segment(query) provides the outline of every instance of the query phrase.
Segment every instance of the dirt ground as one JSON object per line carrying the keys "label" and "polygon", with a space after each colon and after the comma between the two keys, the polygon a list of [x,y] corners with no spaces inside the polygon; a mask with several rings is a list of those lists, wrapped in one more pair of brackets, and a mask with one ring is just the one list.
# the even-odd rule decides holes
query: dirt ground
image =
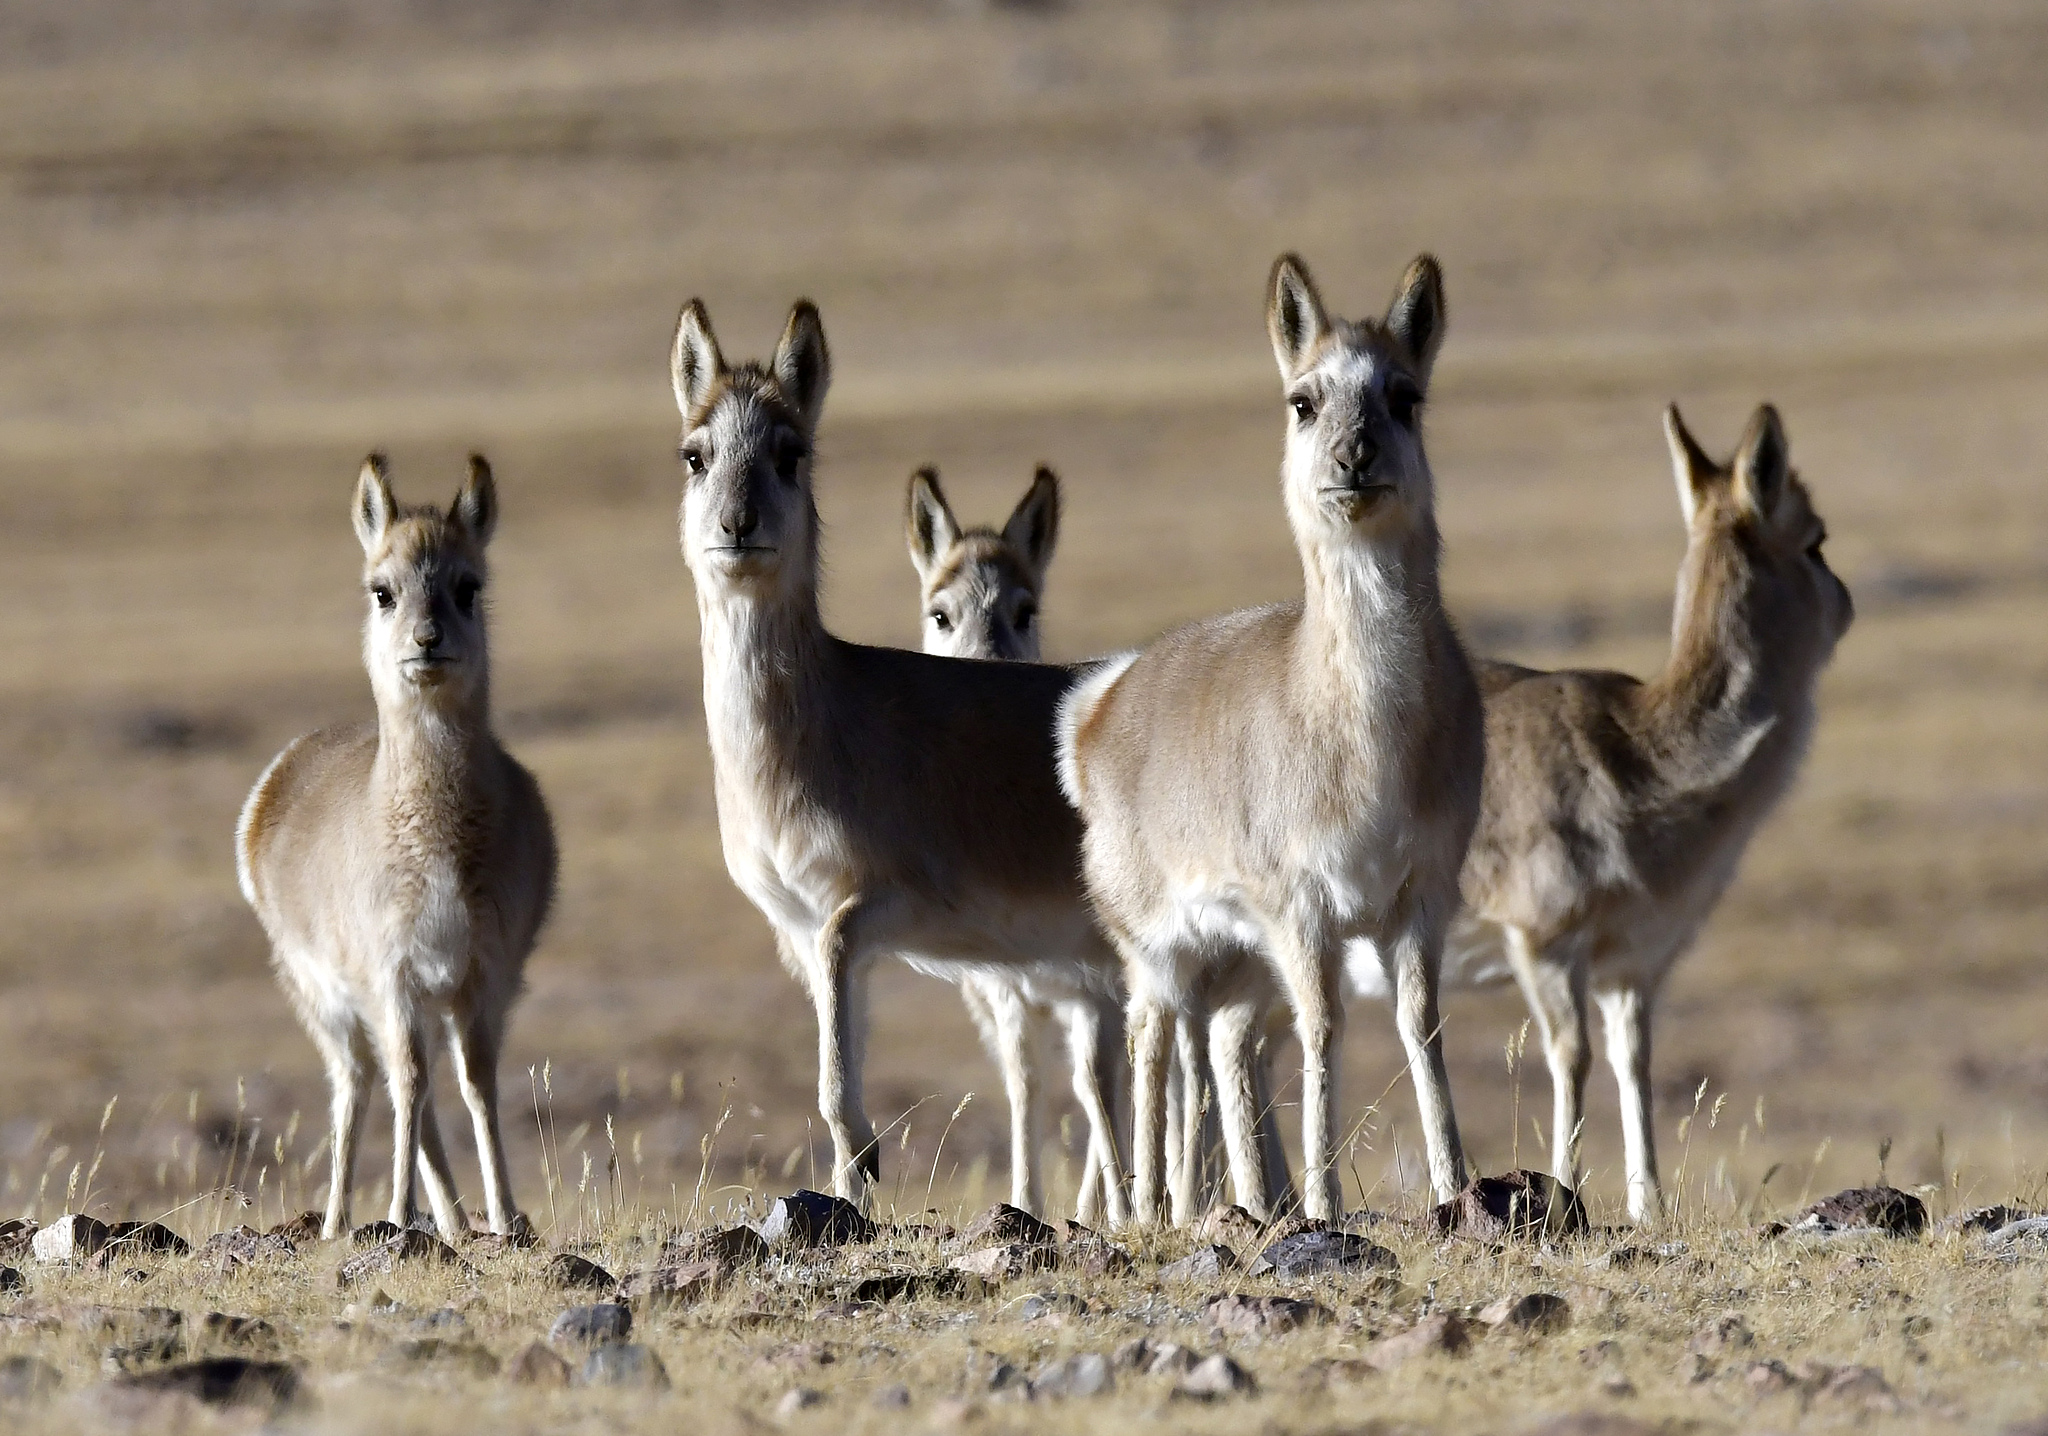
{"label": "dirt ground", "polygon": [[[1044,458],[1068,494],[1046,621],[1054,657],[1128,646],[1185,617],[1293,594],[1299,578],[1274,488],[1281,410],[1259,303],[1272,256],[1299,249],[1341,312],[1376,311],[1414,252],[1443,257],[1453,318],[1428,416],[1453,603],[1475,648],[1524,661],[1652,668],[1661,661],[1681,532],[1657,420],[1670,397],[1721,451],[1759,400],[1779,403],[1861,614],[1826,681],[1812,762],[1663,1002],[1656,1063],[1664,1153],[1690,1200],[1748,1212],[1872,1177],[1998,1196],[2029,1191],[2048,1161],[2048,644],[2048,86],[2048,13],[2035,3],[1424,4],[715,5],[75,3],[0,13],[0,1211],[158,1215],[230,1179],[268,1220],[318,1200],[324,1091],[235,886],[230,839],[237,805],[272,752],[303,729],[368,713],[347,497],[363,451],[390,447],[402,496],[452,494],[466,448],[489,452],[502,485],[493,626],[501,729],[547,788],[564,854],[562,891],[507,1056],[515,1181],[529,1209],[549,1201],[533,1109],[551,1123],[565,1191],[617,1159],[635,1200],[659,1207],[698,1183],[801,1181],[817,1169],[810,1012],[720,862],[698,688],[694,599],[678,554],[666,342],[679,303],[703,295],[731,356],[764,352],[798,293],[820,302],[837,363],[819,464],[832,624],[866,641],[915,642],[916,599],[898,517],[908,470],[935,461],[964,514],[997,518]],[[980,1202],[1003,1188],[1001,1090],[950,990],[893,969],[879,974],[869,1083],[893,1202]],[[1479,1165],[1542,1164],[1542,1064],[1508,1060],[1521,1004],[1502,992],[1454,998],[1447,1018],[1458,1112]],[[1360,1007],[1347,1040],[1353,1200],[1390,1202],[1418,1180],[1412,1110],[1387,1012]],[[1595,1208],[1621,1201],[1612,1080],[1597,1073],[1588,1128]]]}

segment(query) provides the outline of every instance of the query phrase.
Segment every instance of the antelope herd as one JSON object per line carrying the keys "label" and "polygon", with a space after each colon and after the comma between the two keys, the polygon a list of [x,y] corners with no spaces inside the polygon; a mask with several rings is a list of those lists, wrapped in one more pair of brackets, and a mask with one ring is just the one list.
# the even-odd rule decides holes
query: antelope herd
{"label": "antelope herd", "polygon": [[[1750,836],[1792,780],[1813,728],[1815,683],[1853,614],[1774,409],[1759,407],[1728,465],[1708,458],[1671,407],[1664,418],[1687,535],[1666,669],[1646,682],[1604,670],[1545,672],[1468,657],[1441,599],[1436,493],[1420,422],[1448,319],[1439,265],[1419,257],[1378,320],[1330,315],[1304,263],[1289,254],[1272,269],[1266,318],[1285,398],[1280,490],[1304,577],[1300,600],[1193,621],[1134,651],[1069,667],[1040,663],[1039,609],[1061,517],[1059,481],[1042,467],[1002,529],[961,529],[932,469],[911,477],[905,530],[921,593],[923,653],[849,643],[824,627],[812,456],[832,369],[819,311],[798,301],[769,362],[727,363],[701,302],[682,309],[670,362],[682,427],[681,552],[695,582],[715,797],[726,863],[814,1004],[819,1107],[832,1143],[836,1194],[865,1201],[880,1177],[879,1143],[862,1098],[868,971],[885,955],[956,985],[1003,1079],[1011,1123],[1012,1202],[1042,1207],[1037,1059],[1047,1021],[1062,1035],[1088,1136],[1077,1214],[1113,1224],[1192,1220],[1215,1193],[1205,1159],[1220,1144],[1233,1199],[1262,1220],[1296,1204],[1312,1218],[1339,1212],[1339,1063],[1347,997],[1390,998],[1421,1113],[1432,1189],[1447,1200],[1468,1178],[1443,1058],[1440,988],[1512,975],[1536,1017],[1554,1089],[1553,1176],[1576,1186],[1590,1006],[1598,1005],[1621,1094],[1629,1214],[1650,1221],[1660,1209],[1649,1083],[1651,1016],[1658,987],[1726,890]],[[357,480],[353,522],[365,554],[365,652],[377,721],[299,738],[264,770],[237,826],[238,873],[333,1088],[329,1236],[346,1225],[365,1080],[381,1065],[394,1113],[390,1221],[412,1220],[416,1172],[444,1235],[467,1228],[429,1094],[444,1044],[475,1129],[490,1228],[519,1229],[499,1131],[496,1066],[524,965],[553,900],[557,852],[540,788],[492,734],[483,597],[497,493],[480,456],[448,510],[401,505],[375,456]],[[1302,1169],[1296,1186],[1274,1127],[1272,1054],[1289,1031],[1301,1049]]]}

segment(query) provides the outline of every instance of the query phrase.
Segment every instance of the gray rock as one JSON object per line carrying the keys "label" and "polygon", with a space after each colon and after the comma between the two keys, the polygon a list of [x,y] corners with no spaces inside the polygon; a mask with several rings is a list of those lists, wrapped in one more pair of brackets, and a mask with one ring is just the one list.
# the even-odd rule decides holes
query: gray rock
{"label": "gray rock", "polygon": [[1398,1272],[1400,1262],[1393,1252],[1355,1234],[1341,1231],[1307,1231],[1278,1240],[1264,1249],[1247,1268],[1249,1276],[1271,1275],[1290,1281],[1333,1271],[1385,1270]]}
{"label": "gray rock", "polygon": [[1009,1303],[1001,1309],[1001,1314],[1013,1317],[1024,1322],[1086,1316],[1092,1310],[1085,1299],[1070,1293],[1058,1292],[1039,1292],[1027,1295]]}
{"label": "gray rock", "polygon": [[1171,1342],[1155,1341],[1149,1338],[1136,1338],[1118,1347],[1112,1356],[1113,1368],[1149,1375],[1182,1374],[1192,1369],[1197,1363],[1196,1354],[1187,1347]]}
{"label": "gray rock", "polygon": [[263,1262],[295,1260],[297,1249],[289,1238],[275,1233],[259,1233],[245,1224],[216,1234],[201,1245],[196,1256],[202,1266],[225,1275],[247,1265]]}
{"label": "gray rock", "polygon": [[1115,1387],[1110,1361],[1099,1353],[1080,1353],[1042,1367],[1031,1376],[1028,1390],[1033,1399],[1056,1399],[1092,1397],[1110,1392]]}
{"label": "gray rock", "polygon": [[1257,1388],[1251,1373],[1220,1351],[1205,1358],[1188,1370],[1175,1387],[1174,1396],[1186,1399],[1214,1401],[1231,1395],[1249,1393]]}
{"label": "gray rock", "polygon": [[1059,1263],[1059,1252],[1051,1246],[1040,1244],[1008,1243],[970,1251],[954,1258],[949,1264],[952,1270],[999,1282],[1054,1268]]}
{"label": "gray rock", "polygon": [[413,1229],[363,1251],[342,1263],[337,1272],[337,1284],[346,1287],[369,1277],[389,1274],[402,1265],[465,1266],[455,1250],[428,1233]]}
{"label": "gray rock", "polygon": [[110,1238],[110,1228],[104,1223],[83,1213],[64,1214],[33,1234],[31,1246],[37,1260],[46,1263],[82,1261],[98,1253]]}
{"label": "gray rock", "polygon": [[2048,1241],[2048,1217],[2036,1216],[2020,1218],[2007,1223],[1988,1233],[1982,1240],[1985,1247],[2011,1247],[2017,1244],[2040,1244]]}
{"label": "gray rock", "polygon": [[593,1345],[603,1343],[628,1341],[632,1330],[632,1314],[627,1306],[616,1302],[569,1307],[559,1315],[550,1328],[548,1339],[551,1344]]}
{"label": "gray rock", "polygon": [[1287,1297],[1228,1294],[1210,1298],[1203,1307],[1204,1320],[1218,1333],[1231,1336],[1265,1336],[1282,1334],[1302,1326],[1328,1319],[1329,1313],[1316,1303]]}
{"label": "gray rock", "polygon": [[1240,1263],[1236,1253],[1227,1246],[1212,1244],[1198,1248],[1186,1256],[1161,1267],[1158,1274],[1162,1280],[1177,1282],[1213,1282],[1239,1269]]}
{"label": "gray rock", "polygon": [[17,1354],[0,1359],[0,1403],[9,1404],[24,1403],[42,1399],[55,1392],[61,1384],[62,1376],[56,1368],[32,1356]]}
{"label": "gray rock", "polygon": [[871,1243],[878,1236],[877,1228],[851,1203],[838,1197],[801,1189],[791,1195],[777,1199],[759,1225],[758,1234],[769,1247],[787,1246],[803,1248]]}
{"label": "gray rock", "polygon": [[614,1290],[618,1285],[618,1279],[605,1269],[589,1259],[575,1253],[561,1252],[551,1259],[545,1273],[548,1280],[565,1289]]}
{"label": "gray rock", "polygon": [[617,1295],[620,1299],[661,1303],[693,1301],[707,1294],[726,1277],[729,1268],[723,1260],[714,1258],[672,1264],[666,1263],[652,1268],[630,1273],[618,1283]]}
{"label": "gray rock", "polygon": [[644,1345],[617,1342],[598,1345],[591,1350],[581,1369],[580,1380],[586,1386],[615,1386],[651,1390],[666,1390],[669,1385],[668,1374],[658,1356]]}

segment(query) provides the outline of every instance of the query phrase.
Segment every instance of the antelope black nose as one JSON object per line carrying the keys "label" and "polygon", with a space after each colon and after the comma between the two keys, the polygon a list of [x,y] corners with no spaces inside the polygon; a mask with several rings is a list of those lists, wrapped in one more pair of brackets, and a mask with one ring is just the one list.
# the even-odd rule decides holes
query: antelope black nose
{"label": "antelope black nose", "polygon": [[430,651],[438,646],[442,635],[437,623],[429,621],[416,627],[412,636],[417,647]]}
{"label": "antelope black nose", "polygon": [[741,540],[751,535],[758,525],[758,515],[753,503],[747,503],[734,508],[728,508],[721,514],[720,527],[723,533],[732,539]]}
{"label": "antelope black nose", "polygon": [[1347,476],[1355,481],[1370,470],[1379,456],[1379,445],[1369,436],[1361,433],[1353,437],[1350,442],[1337,450],[1333,457]]}

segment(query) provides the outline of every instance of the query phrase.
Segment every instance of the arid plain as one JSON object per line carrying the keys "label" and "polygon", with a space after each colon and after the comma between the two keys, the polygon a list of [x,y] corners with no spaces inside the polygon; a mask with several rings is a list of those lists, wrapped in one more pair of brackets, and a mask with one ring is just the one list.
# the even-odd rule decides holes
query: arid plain
{"label": "arid plain", "polygon": [[[1662,661],[1682,534],[1657,414],[1675,397],[1708,447],[1725,453],[1758,400],[1778,403],[1860,613],[1825,682],[1811,763],[1662,1001],[1656,1062],[1660,1136],[1686,1202],[1742,1222],[1884,1172],[1937,1208],[2040,1196],[2048,1154],[2048,250],[2048,14],[2030,3],[1355,5],[781,6],[361,6],[342,12],[82,2],[0,17],[0,1209],[53,1215],[75,1180],[104,1216],[158,1217],[231,1180],[266,1222],[319,1201],[325,1100],[316,1058],[278,991],[232,870],[234,813],[268,756],[303,729],[369,713],[348,495],[363,452],[388,447],[402,497],[447,499],[468,448],[491,455],[504,499],[491,594],[500,728],[546,787],[564,853],[561,895],[509,1043],[514,1184],[539,1220],[571,1221],[579,1180],[648,1207],[687,1208],[700,1179],[778,1191],[818,1176],[810,1009],[723,868],[710,791],[691,587],[676,548],[677,465],[664,350],[678,304],[702,295],[730,355],[763,354],[795,295],[819,301],[836,360],[818,460],[830,622],[864,641],[914,644],[917,597],[900,530],[905,476],[934,461],[964,517],[999,519],[1042,459],[1065,480],[1065,520],[1045,614],[1050,655],[1072,659],[1134,644],[1186,617],[1291,595],[1300,580],[1275,489],[1282,409],[1259,302],[1273,255],[1303,252],[1336,310],[1375,313],[1417,250],[1443,258],[1452,322],[1427,413],[1452,604],[1474,649],[1527,662],[1652,669]],[[876,974],[869,1084],[890,1202],[971,1211],[1003,1190],[1000,1086],[951,990],[893,968]],[[1540,1165],[1548,1091],[1537,1049],[1510,1060],[1524,1009],[1510,991],[1452,997],[1446,1026],[1459,1116],[1480,1166]],[[1352,1204],[1416,1203],[1416,1129],[1389,1014],[1358,1006],[1346,1042]],[[1612,1078],[1595,1071],[1587,1140],[1596,1217],[1621,1205]],[[544,1179],[536,1104],[560,1145],[560,1180]]]}

